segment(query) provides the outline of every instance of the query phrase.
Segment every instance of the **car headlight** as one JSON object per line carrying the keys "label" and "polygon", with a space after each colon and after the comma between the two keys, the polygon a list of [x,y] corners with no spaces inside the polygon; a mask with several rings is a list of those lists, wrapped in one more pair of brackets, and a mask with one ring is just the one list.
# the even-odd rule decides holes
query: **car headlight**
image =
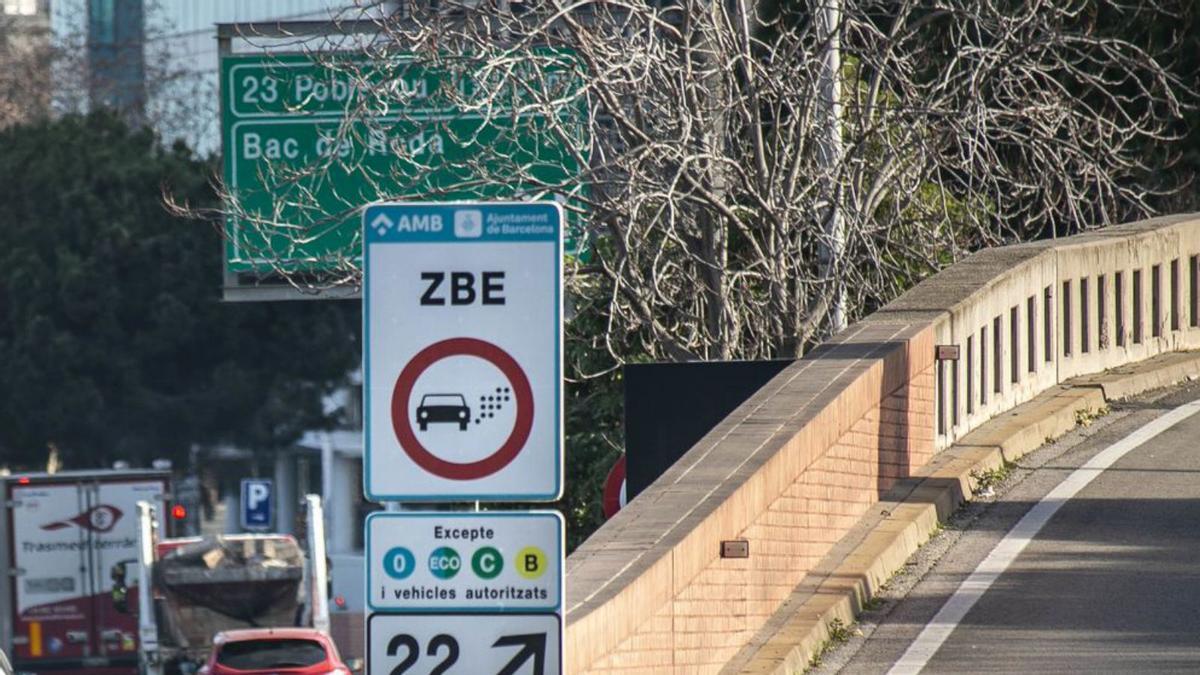
{"label": "car headlight", "polygon": [[459,417],[465,419],[468,415],[467,411],[463,410],[459,412]]}
{"label": "car headlight", "polygon": [[419,417],[422,419],[426,419],[428,416],[428,412],[423,410],[419,412]]}

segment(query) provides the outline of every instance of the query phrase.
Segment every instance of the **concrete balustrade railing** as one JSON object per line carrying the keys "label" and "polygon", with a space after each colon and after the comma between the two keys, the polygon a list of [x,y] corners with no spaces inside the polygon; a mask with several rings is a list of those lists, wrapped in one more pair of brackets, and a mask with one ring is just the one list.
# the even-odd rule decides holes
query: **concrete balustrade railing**
{"label": "concrete balustrade railing", "polygon": [[[567,563],[566,640],[568,673],[616,673],[717,672],[749,643],[760,639],[763,627],[806,574],[889,488],[975,427],[1067,379],[1168,352],[1200,347],[1200,271],[1200,216],[1187,215],[1133,223],[1070,238],[985,250],[938,274],[789,366],[709,433],[674,466],[571,555]],[[747,540],[749,558],[721,558],[721,541]],[[958,359],[935,359],[938,345],[958,346]]]}

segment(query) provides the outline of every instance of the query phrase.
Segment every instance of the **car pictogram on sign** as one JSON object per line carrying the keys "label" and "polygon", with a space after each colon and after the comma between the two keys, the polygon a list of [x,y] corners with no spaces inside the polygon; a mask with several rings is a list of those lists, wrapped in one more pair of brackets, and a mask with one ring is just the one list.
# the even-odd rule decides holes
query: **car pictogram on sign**
{"label": "car pictogram on sign", "polygon": [[[496,473],[512,462],[524,447],[533,424],[534,412],[533,394],[529,381],[520,366],[510,354],[492,343],[472,338],[453,338],[430,345],[415,355],[403,368],[393,390],[391,416],[396,437],[403,451],[419,466],[437,476],[453,480],[472,480]],[[507,381],[507,386],[491,387],[500,391],[481,397],[485,402],[491,397],[492,403],[483,403],[479,416],[492,420],[506,398],[510,398],[512,425],[508,435],[497,439],[498,446],[484,457],[462,462],[449,460],[438,453],[444,453],[432,439],[418,439],[416,430],[425,431],[427,423],[421,419],[421,409],[425,404],[425,394],[413,410],[411,406],[418,379],[432,366],[443,360],[468,357],[492,364]],[[458,394],[441,394],[454,397],[453,404],[458,412],[466,408],[465,397]],[[411,421],[415,415],[416,425]]]}
{"label": "car pictogram on sign", "polygon": [[466,431],[471,417],[471,413],[464,396],[460,394],[425,394],[422,399],[416,411],[418,425],[421,431],[427,431],[429,423],[457,423],[460,431]]}

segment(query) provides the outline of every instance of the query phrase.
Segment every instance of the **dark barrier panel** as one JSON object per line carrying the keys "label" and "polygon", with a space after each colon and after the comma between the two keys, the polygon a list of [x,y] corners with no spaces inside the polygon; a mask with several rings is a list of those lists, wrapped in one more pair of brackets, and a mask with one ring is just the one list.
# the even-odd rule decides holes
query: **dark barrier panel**
{"label": "dark barrier panel", "polygon": [[704,435],[792,361],[788,360],[763,361],[694,362],[678,363],[629,364],[624,367],[625,436],[627,471],[627,496],[630,500],[647,487],[698,442]]}

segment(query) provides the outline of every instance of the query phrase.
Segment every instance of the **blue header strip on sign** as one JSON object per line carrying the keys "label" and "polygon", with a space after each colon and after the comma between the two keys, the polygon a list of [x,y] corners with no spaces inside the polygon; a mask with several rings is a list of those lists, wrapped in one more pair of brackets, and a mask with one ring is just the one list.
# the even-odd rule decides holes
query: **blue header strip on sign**
{"label": "blue header strip on sign", "polygon": [[559,213],[554,203],[425,203],[379,204],[367,206],[364,215],[364,234],[367,242],[404,243],[455,242],[558,241],[560,237]]}

